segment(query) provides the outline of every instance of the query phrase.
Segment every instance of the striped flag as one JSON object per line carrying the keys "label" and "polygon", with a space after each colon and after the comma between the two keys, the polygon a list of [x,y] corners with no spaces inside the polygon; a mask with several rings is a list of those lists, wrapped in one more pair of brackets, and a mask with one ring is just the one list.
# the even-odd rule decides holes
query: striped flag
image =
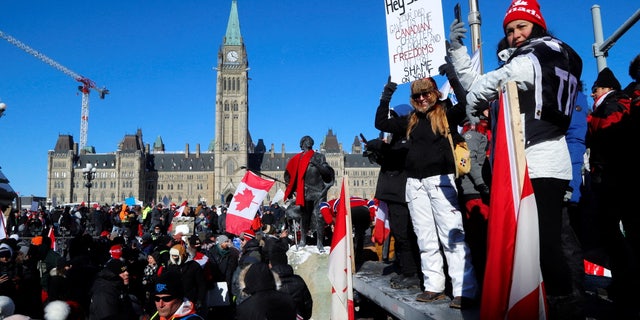
{"label": "striped flag", "polygon": [[[350,320],[355,320],[355,313],[353,297],[353,250],[350,206],[347,205],[348,201],[340,201],[337,212],[329,257],[329,265],[328,275],[332,286],[331,293],[331,319]],[[340,199],[349,199],[348,184],[348,176],[344,176],[342,184]]]}
{"label": "striped flag", "polygon": [[274,180],[263,178],[248,170],[238,186],[230,203],[226,216],[226,231],[230,233],[238,235],[242,232],[250,228],[255,217],[264,199],[275,182]]}
{"label": "striped flag", "polygon": [[388,207],[386,202],[375,199],[371,199],[370,202],[370,210],[374,210],[375,217],[375,221],[372,239],[373,242],[379,244],[383,244],[385,240],[389,237],[390,233],[390,227],[388,217]]}
{"label": "striped flag", "polygon": [[[544,286],[540,267],[538,221],[535,197],[528,175],[521,130],[512,127],[512,123],[517,123],[520,118],[519,109],[515,103],[510,103],[509,96],[513,96],[512,92],[517,92],[514,83],[510,83],[502,89],[500,97],[500,111],[498,115],[495,139],[495,153],[488,224],[487,251],[487,259],[480,319],[546,319],[546,309],[544,297]],[[510,86],[509,93],[504,92]],[[520,136],[516,137],[517,132]]]}

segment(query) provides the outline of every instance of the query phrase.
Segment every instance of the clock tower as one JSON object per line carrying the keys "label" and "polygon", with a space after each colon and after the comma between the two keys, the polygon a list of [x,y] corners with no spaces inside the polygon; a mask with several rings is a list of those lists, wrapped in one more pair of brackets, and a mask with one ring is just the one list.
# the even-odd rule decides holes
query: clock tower
{"label": "clock tower", "polygon": [[248,167],[248,153],[252,151],[252,142],[250,138],[248,127],[248,64],[245,46],[241,35],[237,9],[237,0],[232,0],[231,8],[225,36],[219,50],[216,69],[217,73],[215,116],[214,168],[215,182],[215,196],[224,199],[224,203],[229,202],[246,171],[240,167]]}

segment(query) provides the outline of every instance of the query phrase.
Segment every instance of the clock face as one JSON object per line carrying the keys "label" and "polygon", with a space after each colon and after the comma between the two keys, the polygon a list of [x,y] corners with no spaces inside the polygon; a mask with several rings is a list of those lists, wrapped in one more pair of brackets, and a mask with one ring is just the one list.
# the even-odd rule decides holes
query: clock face
{"label": "clock face", "polygon": [[227,59],[232,62],[234,62],[238,60],[238,52],[234,51],[229,51],[227,54]]}

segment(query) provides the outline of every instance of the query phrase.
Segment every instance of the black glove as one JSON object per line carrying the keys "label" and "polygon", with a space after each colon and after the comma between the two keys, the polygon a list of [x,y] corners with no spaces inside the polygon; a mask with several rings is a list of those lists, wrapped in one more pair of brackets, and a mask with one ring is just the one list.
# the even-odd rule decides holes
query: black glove
{"label": "black glove", "polygon": [[369,141],[368,141],[365,147],[363,154],[364,157],[367,157],[372,164],[375,163],[382,165],[384,158],[383,148],[386,143],[380,139],[374,139]]}
{"label": "black glove", "polygon": [[467,29],[464,28],[464,23],[455,19],[450,26],[450,31],[449,35],[450,45],[451,49],[455,50],[463,46],[462,39],[466,37]]}
{"label": "black glove", "polygon": [[450,69],[451,66],[449,64],[445,63],[440,66],[438,70],[439,70],[439,74],[442,76],[446,74],[448,69]]}
{"label": "black glove", "polygon": [[483,183],[475,187],[475,189],[479,192],[483,202],[488,205],[489,204],[490,194],[490,187]]}
{"label": "black glove", "polygon": [[389,80],[386,85],[385,85],[381,95],[380,100],[388,103],[391,99],[393,94],[396,90],[397,88],[397,84],[393,82],[391,82],[389,77]]}

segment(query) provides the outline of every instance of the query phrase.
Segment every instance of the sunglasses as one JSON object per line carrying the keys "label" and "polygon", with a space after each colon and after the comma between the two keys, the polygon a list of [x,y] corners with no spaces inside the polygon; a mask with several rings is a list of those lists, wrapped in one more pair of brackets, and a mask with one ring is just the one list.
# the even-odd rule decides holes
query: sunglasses
{"label": "sunglasses", "polygon": [[413,100],[417,100],[422,96],[426,98],[428,98],[434,92],[428,91],[422,91],[424,92],[416,93],[412,94],[411,97]]}
{"label": "sunglasses", "polygon": [[161,296],[155,296],[154,299],[157,303],[158,302],[162,300],[164,302],[170,302],[177,298],[170,296],[165,296],[159,297]]}

